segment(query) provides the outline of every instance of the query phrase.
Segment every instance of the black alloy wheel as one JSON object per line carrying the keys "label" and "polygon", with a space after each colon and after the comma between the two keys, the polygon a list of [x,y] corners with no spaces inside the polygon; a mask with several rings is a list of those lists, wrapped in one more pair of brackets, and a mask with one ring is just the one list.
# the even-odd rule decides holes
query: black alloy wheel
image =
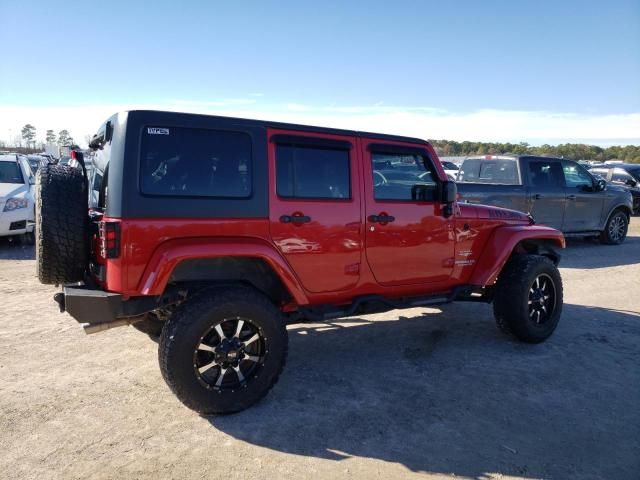
{"label": "black alloy wheel", "polygon": [[553,280],[548,274],[542,273],[536,277],[529,290],[528,307],[530,320],[537,325],[543,324],[554,316],[556,304],[556,292]]}
{"label": "black alloy wheel", "polygon": [[226,318],[208,330],[201,338],[194,352],[194,368],[200,382],[208,389],[225,389],[232,390],[245,387],[250,378],[257,374],[264,361],[264,356],[267,352],[266,347],[266,340],[260,328],[255,325],[247,318],[236,317],[234,318]]}

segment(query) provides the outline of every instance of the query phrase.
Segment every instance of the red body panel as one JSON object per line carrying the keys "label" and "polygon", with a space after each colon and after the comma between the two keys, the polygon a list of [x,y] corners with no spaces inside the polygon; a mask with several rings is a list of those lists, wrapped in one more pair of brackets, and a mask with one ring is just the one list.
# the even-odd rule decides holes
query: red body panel
{"label": "red body panel", "polygon": [[[276,194],[275,157],[276,143],[269,142],[268,150],[269,174],[270,230],[272,241],[298,275],[306,290],[315,293],[340,291],[349,289],[357,285],[360,275],[362,248],[361,186],[359,164],[359,156],[355,145],[350,151],[351,179],[351,199],[325,199],[281,198]],[[353,137],[304,132],[305,137],[317,137],[354,143]],[[305,224],[283,223],[279,220],[282,215],[299,216],[309,216],[311,221]],[[268,129],[268,137],[279,134],[300,135],[300,132],[275,129]]]}
{"label": "red body panel", "polygon": [[[278,198],[275,186],[275,146],[270,141],[268,149],[270,218],[249,219],[108,219],[121,222],[121,249],[119,257],[114,259],[97,258],[96,262],[107,267],[103,288],[129,296],[162,294],[175,267],[184,260],[230,256],[253,257],[264,260],[282,280],[296,305],[345,304],[362,295],[380,295],[393,298],[445,293],[460,285],[490,286],[518,242],[529,238],[549,240],[561,248],[565,247],[562,233],[549,228],[530,225],[526,214],[477,205],[457,204],[451,217],[443,216],[443,206],[437,202],[409,202],[377,201],[373,199],[371,163],[367,146],[373,140],[357,137],[270,129],[267,134],[297,134],[349,141],[354,147],[350,150],[352,199],[311,200]],[[307,215],[312,221],[302,224],[284,223],[279,220],[282,215]],[[390,224],[370,223],[368,215],[391,214],[397,219]],[[434,161],[438,177],[444,181],[446,176],[431,146],[424,144]],[[385,141],[389,145],[416,146],[396,141]]]}
{"label": "red body panel", "polygon": [[[386,286],[447,282],[451,277],[454,264],[455,239],[454,234],[454,217],[444,217],[440,202],[376,200],[374,195],[371,153],[367,147],[372,143],[380,143],[379,140],[361,139],[361,149],[364,183],[365,212],[366,226],[366,255],[368,264],[377,282]],[[391,223],[373,223],[368,220],[371,215],[391,215],[396,219]],[[389,145],[408,146],[400,142],[384,142]],[[446,179],[444,172],[436,169],[440,179]],[[437,158],[434,151],[433,158]]]}
{"label": "red body panel", "polygon": [[500,228],[494,230],[490,239],[486,244],[486,246],[475,267],[469,281],[472,285],[490,285],[494,283],[499,273],[517,244],[523,240],[531,239],[550,240],[556,248],[565,248],[565,239],[561,232],[552,228],[543,226],[526,226],[518,225],[516,226],[508,226]]}

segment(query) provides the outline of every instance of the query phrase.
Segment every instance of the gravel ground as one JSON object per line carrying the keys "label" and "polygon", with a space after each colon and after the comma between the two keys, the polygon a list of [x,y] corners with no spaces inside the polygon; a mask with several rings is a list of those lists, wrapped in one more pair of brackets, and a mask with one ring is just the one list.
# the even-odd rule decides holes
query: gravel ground
{"label": "gravel ground", "polygon": [[561,263],[565,289],[565,309],[558,330],[547,343],[531,347],[507,339],[495,329],[490,305],[455,304],[437,308],[398,311],[324,324],[291,325],[288,367],[270,395],[256,407],[232,416],[203,418],[181,406],[165,385],[158,369],[156,345],[129,326],[87,337],[71,317],[59,314],[51,298],[56,289],[38,284],[34,276],[33,250],[0,241],[0,477],[6,479],[89,478],[265,478],[471,478],[640,479],[640,220],[634,219],[629,239],[620,247],[608,247],[580,240],[571,241]]}

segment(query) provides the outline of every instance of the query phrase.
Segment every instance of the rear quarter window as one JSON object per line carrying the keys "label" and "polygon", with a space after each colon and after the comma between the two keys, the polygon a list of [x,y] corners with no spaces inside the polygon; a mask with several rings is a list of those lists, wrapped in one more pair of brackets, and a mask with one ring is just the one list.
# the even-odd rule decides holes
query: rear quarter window
{"label": "rear quarter window", "polygon": [[251,138],[246,133],[216,130],[190,128],[155,126],[145,126],[142,131],[140,161],[140,186],[143,194],[163,196],[245,198],[251,196]]}

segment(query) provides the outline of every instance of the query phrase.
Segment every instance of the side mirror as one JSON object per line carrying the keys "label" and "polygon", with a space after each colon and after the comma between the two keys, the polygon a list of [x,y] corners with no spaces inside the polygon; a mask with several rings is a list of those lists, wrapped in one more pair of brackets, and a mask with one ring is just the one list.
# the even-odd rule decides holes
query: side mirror
{"label": "side mirror", "polygon": [[625,181],[625,184],[631,187],[636,187],[638,183],[638,182],[633,179],[629,178]]}
{"label": "side mirror", "polygon": [[441,201],[446,204],[450,204],[454,203],[457,199],[457,187],[456,182],[452,181],[448,181],[443,183]]}
{"label": "side mirror", "polygon": [[597,179],[595,183],[595,188],[593,189],[597,192],[604,191],[606,188],[606,181],[603,179]]}
{"label": "side mirror", "polygon": [[454,211],[453,206],[457,199],[458,194],[457,191],[457,184],[453,181],[448,181],[442,184],[442,191],[441,200],[445,205],[443,209],[443,214],[446,218],[452,216]]}

